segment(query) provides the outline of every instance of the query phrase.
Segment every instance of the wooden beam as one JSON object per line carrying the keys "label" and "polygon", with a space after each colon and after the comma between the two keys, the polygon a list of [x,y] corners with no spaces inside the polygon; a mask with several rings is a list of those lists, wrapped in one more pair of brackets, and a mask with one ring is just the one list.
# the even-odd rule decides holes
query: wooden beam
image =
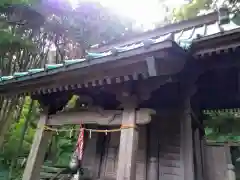
{"label": "wooden beam", "polygon": [[147,56],[146,61],[147,67],[149,76],[151,77],[152,76],[157,76],[158,74],[156,67],[157,69],[157,67],[155,58],[152,56],[148,57]]}
{"label": "wooden beam", "polygon": [[25,168],[22,180],[36,180],[40,179],[40,173],[41,167],[43,163],[46,151],[47,151],[48,144],[52,134],[50,131],[45,131],[44,128],[43,128],[46,123],[48,119],[48,115],[44,114],[42,114],[38,123],[38,126],[36,131],[35,134],[32,146],[30,153],[28,157],[27,163]]}
{"label": "wooden beam", "polygon": [[193,110],[191,110],[191,113],[192,119],[196,124],[201,131],[204,132],[205,132],[204,126],[199,120],[197,116]]}
{"label": "wooden beam", "polygon": [[[117,110],[104,110],[100,112],[92,111],[72,112],[62,112],[55,115],[50,116],[50,117],[47,123],[49,125],[55,125],[74,124],[78,124],[82,123],[87,124],[95,124],[113,126],[122,124],[122,120],[124,112],[125,111]],[[148,124],[151,120],[151,114],[154,114],[154,111],[150,109],[139,109],[141,110],[136,111],[136,118],[137,116],[136,124]]]}
{"label": "wooden beam", "polygon": [[[138,133],[136,129],[125,129],[121,131],[120,141],[119,156],[117,174],[117,176],[116,180],[135,180],[136,178],[136,152],[138,145]],[[136,113],[135,108],[125,108],[123,114],[122,119],[122,123],[125,124],[132,124],[132,125],[136,124]]]}
{"label": "wooden beam", "polygon": [[224,142],[219,142],[210,140],[206,140],[205,145],[214,146],[222,146],[226,145],[229,146],[240,147],[240,142],[230,142],[232,141]]}

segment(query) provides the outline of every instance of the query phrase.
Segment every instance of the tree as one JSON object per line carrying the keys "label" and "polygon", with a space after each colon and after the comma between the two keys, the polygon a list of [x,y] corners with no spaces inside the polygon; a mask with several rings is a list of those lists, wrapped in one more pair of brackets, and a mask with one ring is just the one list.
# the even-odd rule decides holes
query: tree
{"label": "tree", "polygon": [[240,7],[240,1],[238,0],[227,0],[223,1],[217,0],[193,0],[191,3],[184,5],[179,8],[175,8],[173,12],[173,16],[175,21],[186,20],[195,17],[199,15],[211,12],[217,10],[221,7],[225,7],[229,9],[230,12],[235,13],[233,14],[239,13]]}
{"label": "tree", "polygon": [[[5,0],[0,2],[0,63],[1,75],[10,75],[19,72],[25,71],[31,68],[36,68],[43,67],[48,60],[48,56],[51,45],[54,45],[57,49],[55,59],[52,63],[60,63],[66,58],[79,58],[85,55],[84,52],[93,44],[103,44],[117,39],[121,39],[124,35],[131,34],[131,22],[123,20],[108,9],[103,7],[99,4],[91,2],[82,4],[78,9],[62,8],[68,6],[55,6],[40,1],[20,0]],[[21,157],[26,158],[28,153],[33,135],[36,127],[35,121],[40,110],[38,106],[30,99],[20,96],[13,99],[1,98],[0,103],[1,108],[0,115],[0,148],[3,150],[0,156],[5,158],[2,165],[6,168],[11,167],[13,172],[11,175],[13,179],[17,177],[21,173],[23,168],[20,166],[18,161],[12,160],[12,157]],[[54,146],[58,147],[56,154],[61,154],[63,150],[66,151],[66,144],[73,145],[72,140],[66,137],[70,135],[62,132],[59,137],[54,138],[50,149],[54,149]],[[72,56],[73,49],[79,49],[80,45],[83,53],[76,56]],[[21,153],[16,152],[16,144],[19,144],[18,149]],[[54,162],[59,164],[67,161],[60,159],[61,162]]]}
{"label": "tree", "polygon": [[205,131],[207,139],[216,141],[220,142],[231,141],[239,142],[240,140],[240,116],[239,112],[235,112],[230,110],[231,111],[223,111],[215,112],[211,111],[209,112],[205,112],[204,117]]}
{"label": "tree", "polygon": [[173,14],[175,19],[178,21],[182,20],[186,20],[197,16],[202,10],[208,10],[210,9],[213,2],[212,0],[193,0],[191,3],[183,5],[182,7],[175,9],[174,10]]}

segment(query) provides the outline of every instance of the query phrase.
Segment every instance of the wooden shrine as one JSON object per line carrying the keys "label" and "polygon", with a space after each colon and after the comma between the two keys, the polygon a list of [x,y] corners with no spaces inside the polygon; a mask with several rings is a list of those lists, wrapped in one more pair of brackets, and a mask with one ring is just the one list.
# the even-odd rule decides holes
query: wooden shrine
{"label": "wooden shrine", "polygon": [[[214,12],[191,20],[169,25],[141,35],[125,42],[121,42],[90,51],[85,59],[75,60],[67,60],[62,64],[48,64],[42,69],[32,69],[27,72],[19,72],[9,76],[1,77],[0,88],[0,95],[8,97],[30,95],[39,101],[43,109],[22,180],[35,180],[39,179],[40,170],[48,142],[52,135],[50,131],[45,131],[43,127],[47,125],[60,126],[66,124],[78,124],[83,123],[91,127],[110,128],[130,125],[135,128],[124,129],[120,132],[104,134],[93,133],[86,146],[84,157],[84,166],[89,168],[91,173],[91,179],[116,180],[208,180],[205,175],[206,169],[204,163],[204,134],[201,116],[201,111],[205,109],[223,109],[240,107],[239,90],[239,75],[240,33],[238,27],[226,28],[227,24],[219,25],[218,13]],[[65,112],[64,108],[73,95],[79,96],[79,101],[89,104],[87,110],[78,110],[74,112]]]}

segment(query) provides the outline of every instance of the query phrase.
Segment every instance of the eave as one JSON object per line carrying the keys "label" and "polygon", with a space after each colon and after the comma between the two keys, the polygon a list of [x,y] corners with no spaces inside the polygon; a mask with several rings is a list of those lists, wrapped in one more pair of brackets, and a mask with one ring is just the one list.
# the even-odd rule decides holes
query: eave
{"label": "eave", "polygon": [[236,48],[240,46],[240,28],[237,28],[229,31],[221,32],[211,35],[199,38],[192,41],[191,49],[190,50],[193,55],[198,58],[203,58],[204,56],[208,56],[214,54],[218,54],[222,52],[234,51]]}
{"label": "eave", "polygon": [[[1,82],[0,87],[0,95],[30,94],[46,94],[61,91],[72,90],[82,88],[100,86],[107,84],[122,83],[127,81],[150,78],[150,76],[154,76],[148,66],[146,59],[148,57],[152,57],[164,59],[178,57],[178,59],[182,59],[183,65],[184,63],[186,54],[184,50],[179,47],[176,43],[170,40],[166,40],[151,45],[147,47],[143,46],[138,48],[127,51],[90,60],[86,60],[75,64],[63,65],[57,68],[49,70],[46,69],[42,72],[16,78]],[[155,67],[154,61],[153,68]],[[158,74],[155,74],[156,77]]]}

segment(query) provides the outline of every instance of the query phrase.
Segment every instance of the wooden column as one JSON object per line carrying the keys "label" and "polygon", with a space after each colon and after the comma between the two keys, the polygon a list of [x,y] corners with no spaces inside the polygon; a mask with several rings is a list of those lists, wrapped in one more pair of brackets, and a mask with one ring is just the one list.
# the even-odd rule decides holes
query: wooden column
{"label": "wooden column", "polygon": [[191,98],[187,97],[184,102],[184,106],[181,120],[181,159],[184,171],[184,180],[193,180],[194,178],[194,173],[193,154],[193,142],[192,127],[191,110],[190,99]]}
{"label": "wooden column", "polygon": [[203,172],[203,179],[206,180],[207,180],[207,172],[206,161],[205,157],[206,159],[206,142],[204,141],[206,141],[203,137],[201,140],[201,150],[202,158]]}
{"label": "wooden column", "polygon": [[199,129],[196,129],[194,132],[194,144],[195,150],[196,166],[196,170],[197,180],[203,180],[203,170],[202,159],[201,144],[200,134]]}
{"label": "wooden column", "polygon": [[40,119],[38,123],[37,130],[36,130],[32,146],[30,153],[28,157],[27,163],[25,168],[22,180],[39,180],[40,178],[40,170],[43,163],[45,154],[48,146],[49,140],[51,138],[51,134],[53,133],[44,130],[44,126],[46,123],[48,119],[48,115],[46,115],[47,113],[40,115]]}
{"label": "wooden column", "polygon": [[153,120],[149,125],[149,133],[148,131],[149,136],[148,153],[149,151],[148,158],[147,175],[147,180],[158,180],[159,176],[158,159],[158,137],[159,133],[157,132],[158,130],[158,125],[156,120],[158,119],[153,119]]}
{"label": "wooden column", "polygon": [[227,174],[227,180],[236,180],[235,169],[233,164],[232,163],[230,148],[230,146],[226,145],[224,146],[225,150],[225,154],[227,165],[227,171],[226,176]]}
{"label": "wooden column", "polygon": [[[136,129],[135,128],[131,128],[129,129],[125,129],[121,131],[120,140],[119,154],[117,174],[117,180],[135,180],[136,178],[136,153],[138,145],[138,133]],[[131,97],[126,97],[126,101],[123,102],[123,109],[124,107],[122,123],[124,125],[136,125],[136,108],[135,99]]]}

